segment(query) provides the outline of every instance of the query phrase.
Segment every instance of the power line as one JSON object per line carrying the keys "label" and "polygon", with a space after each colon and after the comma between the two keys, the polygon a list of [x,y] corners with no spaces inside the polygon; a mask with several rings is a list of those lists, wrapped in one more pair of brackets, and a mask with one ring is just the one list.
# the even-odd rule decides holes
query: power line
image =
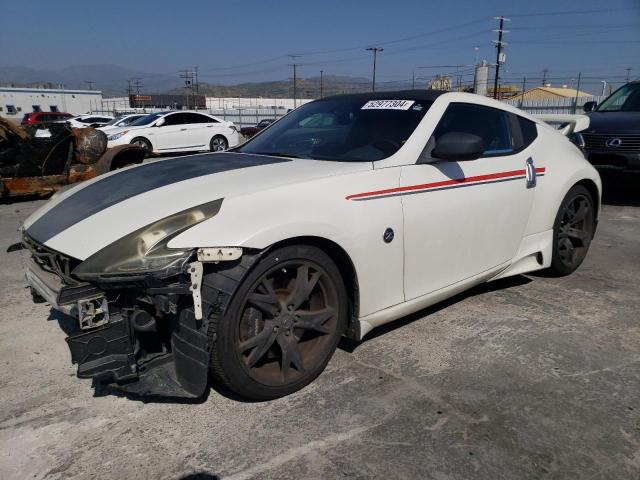
{"label": "power line", "polygon": [[547,16],[570,15],[578,15],[598,13],[605,13],[619,11],[624,11],[635,10],[632,8],[620,8],[616,9],[605,9],[583,10],[566,11],[542,12],[526,14],[517,14],[515,13],[508,16],[512,17],[534,17]]}

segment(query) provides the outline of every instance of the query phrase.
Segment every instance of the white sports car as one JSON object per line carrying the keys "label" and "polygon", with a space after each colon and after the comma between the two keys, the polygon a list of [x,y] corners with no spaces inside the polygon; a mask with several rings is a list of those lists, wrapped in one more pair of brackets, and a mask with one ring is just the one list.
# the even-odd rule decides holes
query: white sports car
{"label": "white sports car", "polygon": [[31,253],[26,277],[36,301],[48,301],[53,308],[77,317],[77,329],[67,340],[80,377],[97,379],[141,395],[203,396],[210,376],[238,394],[253,399],[271,399],[301,389],[323,371],[342,335],[359,341],[372,329],[428,306],[483,282],[541,269],[566,276],[582,263],[593,237],[600,207],[601,183],[597,172],[565,136],[534,117],[497,101],[470,94],[429,91],[404,91],[336,96],[305,104],[231,152],[187,156],[157,161],[107,174],[59,193],[24,223],[23,244]]}

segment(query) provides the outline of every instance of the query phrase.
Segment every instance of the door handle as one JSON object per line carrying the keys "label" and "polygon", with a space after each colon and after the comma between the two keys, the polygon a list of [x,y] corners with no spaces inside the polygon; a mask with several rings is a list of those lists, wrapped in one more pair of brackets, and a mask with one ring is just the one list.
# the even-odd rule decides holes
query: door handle
{"label": "door handle", "polygon": [[186,131],[187,129],[188,128],[184,128],[180,129],[180,131]]}
{"label": "door handle", "polygon": [[213,125],[208,125],[205,127],[209,128],[213,128]]}
{"label": "door handle", "polygon": [[526,176],[526,185],[527,189],[535,188],[537,183],[535,166],[532,158],[530,156],[526,161],[525,178]]}

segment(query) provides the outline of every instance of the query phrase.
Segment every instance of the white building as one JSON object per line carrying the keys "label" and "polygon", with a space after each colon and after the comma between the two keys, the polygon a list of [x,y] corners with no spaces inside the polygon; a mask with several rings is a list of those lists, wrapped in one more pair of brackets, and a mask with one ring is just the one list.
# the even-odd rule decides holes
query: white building
{"label": "white building", "polygon": [[70,90],[62,88],[58,89],[7,87],[0,87],[0,115],[13,121],[20,121],[25,113],[41,111],[52,111],[67,112],[74,115],[78,115],[101,109],[102,105],[102,92],[89,90]]}
{"label": "white building", "polygon": [[[313,99],[298,99],[295,101],[291,98],[272,98],[254,97],[250,98],[228,97],[206,97],[206,110],[212,111],[217,110],[259,109],[282,110],[286,111],[294,108],[294,103],[298,106],[309,102]],[[162,110],[162,107],[144,109],[131,107],[129,101],[129,97],[112,97],[103,99],[101,108],[103,113],[142,111],[147,111],[149,112]],[[164,109],[169,109],[172,107],[168,105]]]}

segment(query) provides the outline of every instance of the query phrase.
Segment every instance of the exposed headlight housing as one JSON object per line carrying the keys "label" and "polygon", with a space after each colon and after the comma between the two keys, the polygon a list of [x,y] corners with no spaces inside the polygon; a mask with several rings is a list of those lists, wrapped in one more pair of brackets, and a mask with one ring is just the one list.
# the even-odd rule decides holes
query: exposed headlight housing
{"label": "exposed headlight housing", "polygon": [[222,199],[221,199],[182,211],[146,226],[112,243],[88,258],[73,270],[72,274],[81,279],[91,280],[99,277],[135,275],[157,273],[166,276],[179,272],[183,265],[194,252],[190,249],[172,249],[167,246],[170,240],[189,228],[216,215],[221,207]]}
{"label": "exposed headlight housing", "polygon": [[107,137],[107,141],[113,141],[118,139],[128,133],[128,130],[126,130],[112,135],[110,135]]}

